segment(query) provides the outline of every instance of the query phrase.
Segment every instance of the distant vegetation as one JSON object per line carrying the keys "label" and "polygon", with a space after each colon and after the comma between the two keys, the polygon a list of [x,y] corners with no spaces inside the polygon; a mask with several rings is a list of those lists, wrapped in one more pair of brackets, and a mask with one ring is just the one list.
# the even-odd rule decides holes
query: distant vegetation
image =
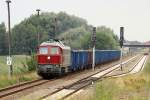
{"label": "distant vegetation", "polygon": [[[66,14],[65,12],[61,12],[57,14],[56,13],[52,13],[44,12],[46,13],[42,13],[39,17],[36,15],[32,15],[28,18],[25,19],[17,25],[15,25],[12,29],[12,42],[13,54],[27,54],[35,51],[37,47],[37,33],[41,34],[40,35],[40,43],[44,41],[46,41],[50,39],[50,38],[54,38],[54,33],[56,34],[55,38],[58,38],[62,40],[68,45],[72,47],[74,49],[89,49],[87,48],[91,47],[91,41],[92,27],[94,26],[88,25],[86,20],[75,16]],[[97,37],[96,48],[99,49],[117,49],[118,43],[118,39],[116,35],[114,34],[113,30],[104,26],[100,27],[98,27],[97,33]],[[2,23],[0,25],[0,54],[8,54],[8,47],[6,30],[5,25],[6,24]],[[56,22],[55,20],[56,17]]]}
{"label": "distant vegetation", "polygon": [[6,28],[4,23],[1,23],[0,26],[0,54],[3,54],[4,55],[8,53],[8,46],[7,39]]}
{"label": "distant vegetation", "polygon": [[[119,44],[118,44],[119,42],[117,41],[119,41],[117,36],[114,34],[113,30],[111,30],[111,29],[104,26],[100,26],[102,27],[97,27],[96,40],[96,48],[102,50],[113,49],[117,49]],[[91,42],[90,44],[91,40],[91,32],[90,34],[88,33],[89,34],[84,34],[84,35],[81,40],[82,40],[81,42],[81,46],[84,48],[89,49],[87,48],[91,47]]]}

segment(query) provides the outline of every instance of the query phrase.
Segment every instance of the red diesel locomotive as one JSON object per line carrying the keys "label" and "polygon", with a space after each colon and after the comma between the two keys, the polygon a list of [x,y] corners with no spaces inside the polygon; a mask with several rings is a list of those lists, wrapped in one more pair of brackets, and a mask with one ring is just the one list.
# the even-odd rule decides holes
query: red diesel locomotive
{"label": "red diesel locomotive", "polygon": [[39,47],[37,55],[38,62],[38,66],[37,70],[39,75],[44,77],[45,75],[45,77],[49,76],[53,74],[56,75],[61,74],[67,72],[68,72],[68,66],[70,66],[70,55],[71,51],[70,47],[64,45],[61,41],[57,40],[53,41],[51,41],[43,42]]}

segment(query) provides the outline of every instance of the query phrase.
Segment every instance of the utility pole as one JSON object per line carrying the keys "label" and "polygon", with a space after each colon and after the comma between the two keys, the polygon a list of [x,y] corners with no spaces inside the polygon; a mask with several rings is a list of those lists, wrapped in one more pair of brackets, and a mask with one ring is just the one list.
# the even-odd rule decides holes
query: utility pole
{"label": "utility pole", "polygon": [[12,64],[11,51],[11,38],[10,25],[10,5],[8,5],[12,2],[10,0],[6,0],[8,11],[8,42],[9,52],[9,56],[7,58],[7,65],[9,65],[9,75],[12,76],[13,74],[13,68]]}
{"label": "utility pole", "polygon": [[[38,32],[37,30],[37,39],[38,45],[39,47],[40,39],[39,30]],[[36,9],[37,13],[37,16],[39,20],[40,13],[40,9]],[[37,29],[38,31],[38,26]]]}
{"label": "utility pole", "polygon": [[120,66],[122,72],[123,69],[122,64],[123,49],[123,45],[124,37],[124,27],[120,27],[120,41],[121,53],[121,60],[120,58],[121,68]]}
{"label": "utility pole", "polygon": [[55,16],[54,21],[54,34],[53,38],[55,39],[56,38],[57,26],[57,18]]}
{"label": "utility pole", "polygon": [[92,65],[92,69],[94,72],[95,68],[95,49],[96,37],[96,27],[93,27],[92,42],[93,52],[93,58],[92,62],[93,60]]}

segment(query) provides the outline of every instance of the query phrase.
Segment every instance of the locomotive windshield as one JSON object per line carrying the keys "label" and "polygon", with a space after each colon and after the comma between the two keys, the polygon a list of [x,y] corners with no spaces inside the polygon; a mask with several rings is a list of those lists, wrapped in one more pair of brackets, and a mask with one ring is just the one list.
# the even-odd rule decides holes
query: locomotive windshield
{"label": "locomotive windshield", "polygon": [[59,50],[58,47],[51,47],[50,52],[50,54],[59,54]]}
{"label": "locomotive windshield", "polygon": [[48,54],[48,48],[46,47],[40,47],[39,50],[39,54]]}

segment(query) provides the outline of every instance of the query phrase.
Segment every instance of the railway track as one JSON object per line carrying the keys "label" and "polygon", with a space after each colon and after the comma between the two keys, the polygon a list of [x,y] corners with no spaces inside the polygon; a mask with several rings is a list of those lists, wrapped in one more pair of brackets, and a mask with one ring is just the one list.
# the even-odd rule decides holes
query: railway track
{"label": "railway track", "polygon": [[[111,76],[107,76],[105,77],[105,74],[104,77],[103,76],[100,78],[98,80],[102,78],[106,78],[111,77],[115,77],[123,75],[132,74],[136,71],[133,71],[138,67],[140,66],[139,70],[138,71],[138,72],[142,70],[146,62],[147,58],[148,57],[145,56],[141,57],[138,61],[128,72],[120,74],[113,75]],[[77,92],[82,89],[92,84],[89,83],[91,82],[87,83],[83,84],[85,85],[81,85],[81,87],[76,87],[78,88],[74,91],[69,93],[61,98],[60,100],[63,100]],[[94,80],[94,81],[98,81],[96,80],[98,79]],[[47,100],[49,99],[45,99],[43,100]],[[69,89],[71,89],[70,87]]]}
{"label": "railway track", "polygon": [[[32,82],[27,82],[17,85],[6,88],[0,90],[0,99],[6,98],[10,96],[14,95],[18,93],[21,93],[26,90],[31,89],[34,87],[42,85],[46,84],[44,83],[53,82],[51,81],[56,79],[47,80],[37,79],[39,80],[30,81]],[[74,83],[70,85],[66,86],[66,85],[62,88],[60,88],[53,92],[47,95],[42,97],[41,99],[45,98],[50,95],[52,95],[59,92],[60,91],[64,89],[69,90],[67,89],[72,88],[73,85],[74,88],[78,86],[78,82],[79,83],[83,85],[80,85],[80,88],[76,89],[74,92],[78,91],[78,89],[80,90],[81,86],[82,87],[88,86],[92,82],[98,79],[99,78],[93,78],[89,79],[90,77],[94,75],[107,70],[110,69],[109,67],[108,69],[104,69],[100,71],[90,75],[87,77],[80,79],[82,80],[77,81]],[[131,60],[135,59],[137,57],[132,57],[132,58],[124,62],[123,64],[127,63]],[[84,84],[86,83],[87,85]],[[113,70],[115,70],[114,68]],[[105,74],[107,74],[106,72]]]}
{"label": "railway track", "polygon": [[[140,58],[137,63],[135,63],[131,69],[127,72],[120,73],[118,74],[106,76],[103,78],[113,77],[117,77],[124,76],[124,75],[137,73],[138,72],[143,70],[141,69],[143,69],[146,62],[147,58],[148,57],[144,56]],[[134,71],[137,66],[141,67],[137,69],[139,70],[138,71]],[[138,64],[139,64],[139,65],[138,66]]]}
{"label": "railway track", "polygon": [[[53,92],[48,94],[49,95],[44,96],[41,98],[39,99],[48,100],[62,100],[66,98],[80,90],[90,85],[94,82],[103,78],[104,78],[104,76],[108,74],[109,73],[110,73],[119,68],[121,64],[116,64],[118,65],[114,65],[114,66],[103,71],[98,72],[87,77],[76,82],[72,84],[59,89]],[[122,63],[123,64],[129,63],[131,61],[137,57],[133,57],[128,60]]]}
{"label": "railway track", "polygon": [[7,96],[12,95],[19,92],[23,91],[30,88],[44,84],[50,81],[50,80],[37,79],[37,80],[32,81],[23,83],[21,84],[16,85],[5,88],[0,90],[0,99],[1,99]]}
{"label": "railway track", "polygon": [[[17,94],[15,93],[20,93],[28,89],[32,89],[31,88],[41,85],[44,85],[46,83],[51,82],[49,81],[53,82],[51,81],[56,79],[47,80],[37,79],[37,80],[26,82],[12,86],[6,88],[0,89],[0,99],[3,99],[4,97],[4,100],[7,100],[8,95],[9,96]],[[73,74],[77,74],[75,73],[77,72],[73,73]],[[12,100],[10,98],[8,100]],[[60,76],[58,79],[61,78]]]}

